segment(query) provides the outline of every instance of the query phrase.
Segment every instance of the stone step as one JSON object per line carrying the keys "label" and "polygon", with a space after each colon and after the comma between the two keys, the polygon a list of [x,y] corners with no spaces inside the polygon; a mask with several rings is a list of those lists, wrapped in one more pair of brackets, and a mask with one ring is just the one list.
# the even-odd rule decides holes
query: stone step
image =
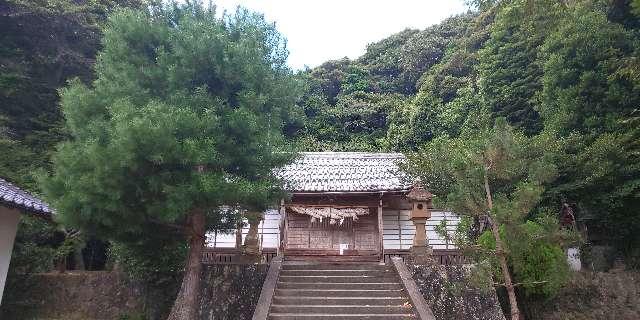
{"label": "stone step", "polygon": [[327,296],[338,297],[390,297],[405,296],[406,294],[403,289],[370,289],[368,290],[354,289],[287,289],[277,288],[275,291],[275,295],[279,297],[286,297],[290,296],[299,297],[323,297]]}
{"label": "stone step", "polygon": [[329,275],[342,276],[366,276],[393,277],[396,275],[393,272],[384,270],[367,269],[359,270],[355,269],[349,270],[341,270],[319,269],[311,269],[307,270],[284,270],[280,272],[280,276],[304,276],[311,275],[315,276],[324,275],[331,276]]}
{"label": "stone step", "polygon": [[297,313],[271,313],[268,319],[273,320],[336,320],[340,319],[355,320],[370,320],[374,319],[395,320],[403,320],[418,319],[413,313],[399,314],[319,314]]}
{"label": "stone step", "polygon": [[325,263],[319,264],[297,263],[284,263],[282,266],[282,271],[287,270],[311,270],[315,269],[330,270],[391,270],[390,267],[384,264],[374,263],[341,263],[331,264]]}
{"label": "stone step", "polygon": [[407,298],[401,296],[393,297],[377,297],[373,296],[351,297],[337,297],[333,296],[315,297],[303,297],[281,296],[276,295],[273,299],[273,304],[280,305],[358,305],[362,306],[377,305],[403,305],[410,302]]}
{"label": "stone step", "polygon": [[276,289],[331,289],[335,290],[344,289],[362,289],[366,290],[375,289],[397,290],[402,288],[401,284],[397,282],[380,282],[362,283],[346,282],[347,280],[344,282],[307,282],[309,283],[301,282],[290,282],[278,281]]}
{"label": "stone step", "polygon": [[271,313],[294,313],[317,314],[407,314],[413,312],[411,305],[372,305],[368,306],[352,305],[284,305],[272,304],[270,310]]}
{"label": "stone step", "polygon": [[363,275],[359,276],[337,275],[317,275],[295,276],[290,276],[280,275],[279,280],[283,282],[302,283],[315,283],[319,282],[324,283],[387,283],[398,282],[397,277],[386,276],[386,277],[371,276]]}
{"label": "stone step", "polygon": [[418,319],[399,278],[392,268],[383,264],[375,263],[331,263],[285,262],[282,266],[272,301],[270,307],[268,319],[279,320],[293,320],[297,319],[320,320],[331,320],[344,319],[348,320],[373,319],[405,320],[410,319]]}

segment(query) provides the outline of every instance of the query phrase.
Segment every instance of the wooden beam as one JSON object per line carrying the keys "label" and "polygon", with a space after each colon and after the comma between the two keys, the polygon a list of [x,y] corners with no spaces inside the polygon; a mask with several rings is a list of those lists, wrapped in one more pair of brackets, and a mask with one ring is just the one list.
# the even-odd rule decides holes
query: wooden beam
{"label": "wooden beam", "polygon": [[284,233],[283,248],[283,252],[287,252],[286,251],[288,248],[288,240],[289,232],[288,230],[289,222],[287,210],[285,208],[284,213]]}

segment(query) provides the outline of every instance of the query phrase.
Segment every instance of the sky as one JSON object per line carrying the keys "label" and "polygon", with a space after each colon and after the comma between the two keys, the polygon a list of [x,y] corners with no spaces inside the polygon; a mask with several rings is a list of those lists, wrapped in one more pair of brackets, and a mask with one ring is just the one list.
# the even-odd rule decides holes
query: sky
{"label": "sky", "polygon": [[315,67],[328,60],[339,59],[346,56],[353,59],[362,55],[365,51],[367,44],[376,42],[407,28],[422,29],[437,23],[452,15],[466,12],[467,8],[461,0],[296,0],[213,0],[218,7],[233,12],[238,5],[263,13],[268,21],[275,22],[277,28],[287,39],[287,45],[290,52],[289,59],[289,66],[297,70],[306,67]]}

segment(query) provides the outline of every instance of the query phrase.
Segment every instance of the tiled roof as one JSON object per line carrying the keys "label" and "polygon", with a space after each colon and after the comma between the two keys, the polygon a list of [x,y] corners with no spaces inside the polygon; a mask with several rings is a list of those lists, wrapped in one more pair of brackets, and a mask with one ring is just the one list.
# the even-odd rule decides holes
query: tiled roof
{"label": "tiled roof", "polygon": [[387,191],[404,191],[410,189],[412,185],[408,176],[399,169],[398,164],[406,159],[401,153],[375,153],[353,152],[304,152],[297,160],[277,171],[278,176],[284,180],[286,190],[292,192],[364,192]]}
{"label": "tiled roof", "polygon": [[46,203],[14,185],[1,178],[0,179],[0,205],[22,209],[30,212],[47,216],[51,215],[53,212]]}

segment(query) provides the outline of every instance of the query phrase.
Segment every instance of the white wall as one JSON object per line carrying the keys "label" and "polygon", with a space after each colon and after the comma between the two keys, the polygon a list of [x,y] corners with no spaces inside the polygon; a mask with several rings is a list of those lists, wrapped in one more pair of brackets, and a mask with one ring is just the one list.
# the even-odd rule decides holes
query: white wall
{"label": "white wall", "polygon": [[[413,223],[410,219],[410,210],[397,210],[383,209],[383,236],[385,249],[410,249],[412,245],[413,239],[415,232],[415,227]],[[426,226],[427,238],[430,246],[434,249],[456,249],[455,245],[447,241],[435,231],[435,227],[441,224],[442,220],[447,220],[447,228],[449,232],[453,232],[460,221],[459,217],[449,212],[441,211],[431,211],[431,218],[427,220]]]}
{"label": "white wall", "polygon": [[[259,239],[262,243],[262,247],[267,248],[277,248],[279,240],[279,226],[281,217],[279,211],[274,209],[265,211],[264,216],[264,220],[262,220],[259,226]],[[235,247],[235,230],[228,230],[228,232],[207,232],[206,246],[211,247],[231,248]],[[243,243],[249,229],[247,221],[245,219],[245,226],[242,231]]]}
{"label": "white wall", "polygon": [[[385,249],[408,249],[412,246],[413,237],[415,233],[415,227],[409,219],[410,215],[410,210],[393,210],[383,209],[383,244]],[[447,219],[448,230],[453,232],[461,219],[450,212],[438,211],[433,211],[432,216],[427,222],[426,226],[429,243],[433,249],[455,249],[456,247],[451,243],[449,243],[435,231],[435,226],[439,225],[443,220]],[[260,237],[262,241],[262,247],[267,248],[277,248],[279,239],[279,226],[281,217],[278,210],[273,209],[265,211],[265,219],[261,222],[259,227]],[[220,233],[208,232],[206,242],[208,247],[214,247],[231,248],[235,247],[235,230],[229,230],[229,233]],[[243,243],[248,231],[248,224],[243,230]]]}
{"label": "white wall", "polygon": [[1,303],[8,270],[15,237],[20,217],[19,210],[9,209],[0,205],[0,305]]}

